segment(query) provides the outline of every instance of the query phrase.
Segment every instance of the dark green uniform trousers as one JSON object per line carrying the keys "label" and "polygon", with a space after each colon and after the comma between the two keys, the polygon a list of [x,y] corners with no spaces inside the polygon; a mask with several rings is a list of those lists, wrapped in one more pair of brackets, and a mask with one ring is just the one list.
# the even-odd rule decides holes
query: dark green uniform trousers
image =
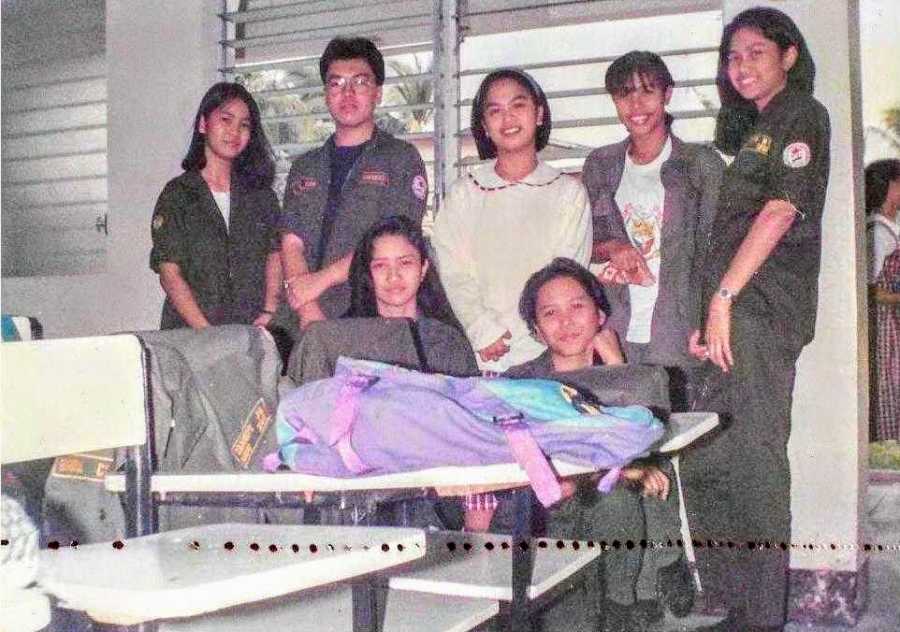
{"label": "dark green uniform trousers", "polygon": [[763,319],[735,314],[732,318],[731,343],[735,365],[727,374],[711,364],[705,381],[701,386],[695,409],[718,412],[722,417],[722,430],[686,450],[681,462],[687,509],[694,539],[705,544],[697,552],[703,586],[713,604],[726,606],[732,614],[741,617],[747,626],[779,626],[784,625],[787,593],[788,552],[782,548],[790,543],[790,471],[787,452],[795,368],[800,348],[792,348],[773,334],[773,326]]}

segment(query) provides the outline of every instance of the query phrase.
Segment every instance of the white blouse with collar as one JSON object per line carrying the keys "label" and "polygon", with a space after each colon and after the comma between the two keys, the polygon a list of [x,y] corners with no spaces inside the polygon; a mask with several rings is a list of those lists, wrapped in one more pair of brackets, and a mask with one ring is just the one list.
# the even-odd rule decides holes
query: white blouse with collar
{"label": "white blouse with collar", "polygon": [[435,249],[440,276],[454,310],[463,325],[473,348],[477,351],[493,343],[507,330],[511,333],[510,351],[497,362],[478,362],[481,370],[500,371],[538,357],[545,347],[532,338],[518,312],[519,296],[529,276],[557,257],[569,257],[586,266],[589,262],[592,242],[591,211],[586,191],[578,180],[542,162],[528,176],[517,182],[506,182],[495,171],[495,160],[476,167],[453,184],[435,221],[432,242]]}

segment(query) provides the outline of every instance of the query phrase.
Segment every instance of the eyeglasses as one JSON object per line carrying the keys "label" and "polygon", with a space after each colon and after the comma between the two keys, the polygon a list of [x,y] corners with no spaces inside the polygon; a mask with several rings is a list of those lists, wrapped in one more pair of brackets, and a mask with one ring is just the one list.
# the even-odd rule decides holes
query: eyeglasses
{"label": "eyeglasses", "polygon": [[325,87],[328,92],[336,93],[341,92],[346,88],[354,92],[367,90],[372,88],[376,84],[373,76],[363,74],[359,74],[350,77],[344,76],[331,77],[326,80]]}

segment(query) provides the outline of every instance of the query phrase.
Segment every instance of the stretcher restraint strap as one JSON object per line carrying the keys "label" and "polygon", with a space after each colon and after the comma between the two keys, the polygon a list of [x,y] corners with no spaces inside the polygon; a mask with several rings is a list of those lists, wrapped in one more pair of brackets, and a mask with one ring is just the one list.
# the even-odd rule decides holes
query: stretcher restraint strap
{"label": "stretcher restraint strap", "polygon": [[526,473],[536,496],[545,507],[549,507],[560,500],[562,496],[561,486],[549,462],[531,433],[521,414],[511,418],[502,418],[494,417],[493,421],[503,429],[512,454],[516,461]]}
{"label": "stretcher restraint strap", "polygon": [[419,370],[424,373],[431,373],[430,369],[424,349],[419,330],[418,325],[415,319],[411,318],[407,320],[410,332],[419,362]]}
{"label": "stretcher restraint strap", "polygon": [[331,436],[329,442],[338,452],[345,466],[355,474],[360,474],[370,469],[362,460],[351,445],[352,428],[358,414],[359,402],[359,394],[372,383],[372,378],[361,375],[350,375],[344,382],[338,394],[336,404],[331,416]]}

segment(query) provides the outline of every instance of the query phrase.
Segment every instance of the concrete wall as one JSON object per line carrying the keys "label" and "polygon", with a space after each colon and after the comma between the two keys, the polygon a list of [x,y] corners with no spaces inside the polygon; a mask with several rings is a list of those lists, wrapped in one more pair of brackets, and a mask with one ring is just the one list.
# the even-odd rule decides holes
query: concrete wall
{"label": "concrete wall", "polygon": [[790,14],[803,32],[817,67],[816,96],[827,108],[832,121],[831,170],[823,226],[823,247],[817,327],[814,341],[802,354],[798,368],[791,437],[793,541],[800,545],[813,545],[813,549],[795,548],[792,552],[792,567],[808,569],[857,570],[862,561],[861,551],[843,546],[859,544],[867,455],[867,335],[866,326],[863,215],[861,191],[857,176],[861,169],[861,110],[859,82],[858,11],[856,0],[788,0],[763,2],[759,0],[725,0],[723,9],[726,22],[740,11],[751,6],[768,5]]}
{"label": "concrete wall", "polygon": [[167,180],[181,172],[179,165],[187,147],[193,117],[202,94],[217,78],[220,24],[216,13],[221,4],[214,0],[183,2],[179,0],[106,0],[106,45],[108,76],[108,152],[109,238],[105,274],[50,277],[6,278],[2,285],[3,312],[33,315],[41,319],[48,337],[86,335],[158,327],[162,297],[156,276],[148,267],[150,217],[158,194]]}

